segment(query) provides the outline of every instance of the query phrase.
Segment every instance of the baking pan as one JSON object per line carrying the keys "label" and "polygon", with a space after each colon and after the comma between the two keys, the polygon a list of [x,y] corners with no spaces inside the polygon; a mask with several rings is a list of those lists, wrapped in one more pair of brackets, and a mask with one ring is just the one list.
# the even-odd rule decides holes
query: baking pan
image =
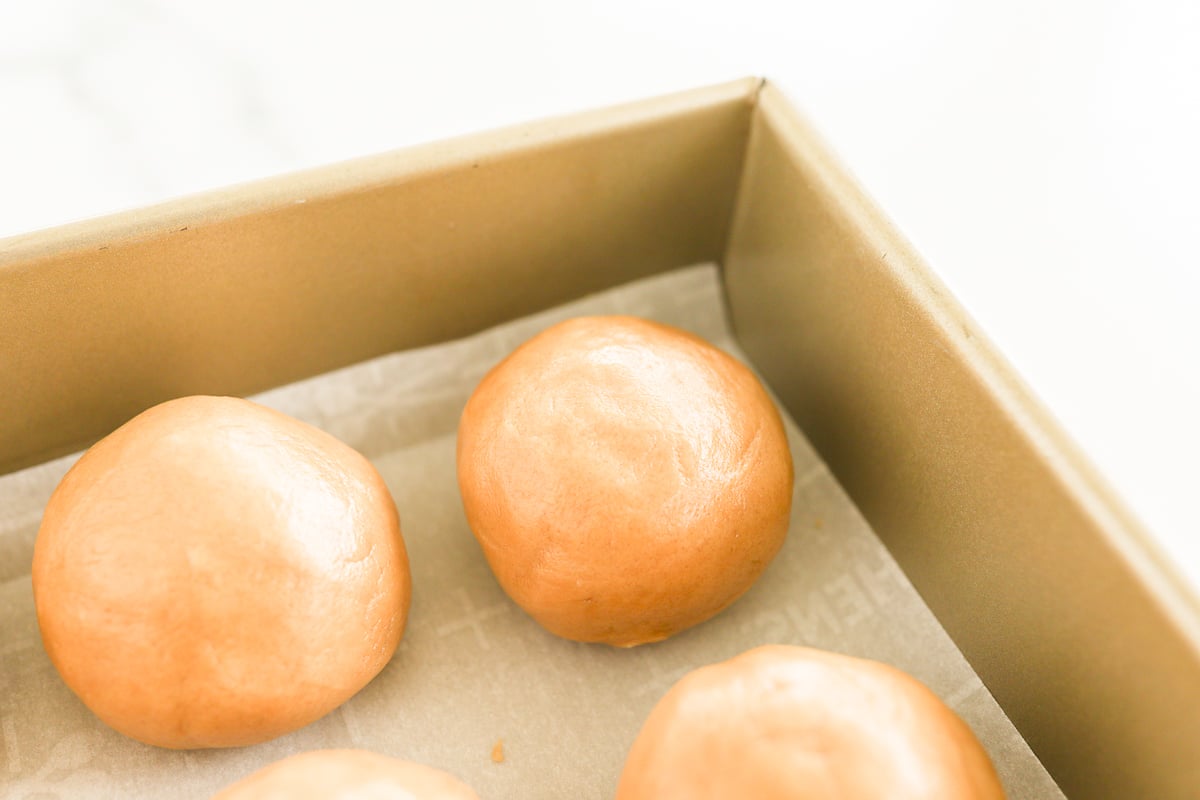
{"label": "baking pan", "polygon": [[754,78],[641,102],[363,159],[0,242],[0,470],[12,471],[78,450],[154,402],[188,393],[250,394],[388,353],[451,340],[631,280],[695,263],[719,262],[736,338],[1017,727],[1069,797],[1187,797],[1200,785],[1200,612],[1196,597],[984,337],[774,86]]}

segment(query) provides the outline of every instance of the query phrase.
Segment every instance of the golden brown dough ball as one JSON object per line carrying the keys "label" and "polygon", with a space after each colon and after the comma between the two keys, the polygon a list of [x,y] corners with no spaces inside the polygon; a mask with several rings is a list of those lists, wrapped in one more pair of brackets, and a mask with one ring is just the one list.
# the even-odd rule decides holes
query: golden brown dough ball
{"label": "golden brown dough ball", "polygon": [[549,631],[572,640],[630,646],[662,639],[715,615],[749,589],[781,547],[787,531],[792,491],[792,462],[781,417],[756,377],[741,363],[699,338],[675,328],[630,317],[583,317],[556,325],[523,344],[485,377],[466,405],[458,430],[458,478],[467,520],[501,586],[513,600]]}
{"label": "golden brown dough ball", "polygon": [[970,729],[924,685],[900,671],[880,663],[800,647],[764,645],[722,663],[694,670],[677,683],[654,708],[634,743],[620,779],[616,800],[656,800],[746,797],[767,800],[1003,800],[1004,794],[991,762]]}
{"label": "golden brown dough ball", "polygon": [[300,754],[272,764],[218,793],[211,800],[378,800],[480,800],[475,792],[452,775],[430,767],[359,750],[326,750]]}
{"label": "golden brown dough ball", "polygon": [[315,721],[355,694],[385,666],[401,638],[410,599],[409,567],[394,503],[379,474],[364,457],[328,434],[285,415],[238,398],[190,397],[165,402],[139,415],[89,449],[63,479],[50,499],[36,541],[32,576],[38,620],[45,649],[66,683],[95,714],[118,731],[144,742],[170,748],[201,748],[245,745],[270,739]]}

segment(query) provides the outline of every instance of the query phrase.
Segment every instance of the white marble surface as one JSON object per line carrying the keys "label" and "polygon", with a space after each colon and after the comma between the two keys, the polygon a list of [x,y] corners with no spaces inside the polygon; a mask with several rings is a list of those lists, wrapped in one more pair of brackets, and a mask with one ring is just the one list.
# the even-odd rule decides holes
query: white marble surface
{"label": "white marble surface", "polygon": [[1200,266],[1192,238],[1200,223],[1200,3],[1182,0],[986,4],[948,0],[813,2],[666,3],[622,0],[586,5],[542,1],[405,3],[349,0],[316,11],[286,2],[169,3],[158,0],[0,2],[0,237],[246,179],[454,134],[750,74],[765,74],[781,84],[808,113],[1152,530],[1181,568],[1200,586],[1200,524],[1194,500],[1200,448]]}

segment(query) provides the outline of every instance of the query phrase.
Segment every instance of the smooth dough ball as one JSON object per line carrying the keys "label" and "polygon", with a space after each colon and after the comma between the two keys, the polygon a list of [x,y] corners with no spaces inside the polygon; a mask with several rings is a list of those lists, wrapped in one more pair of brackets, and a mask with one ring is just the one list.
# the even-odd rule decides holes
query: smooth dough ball
{"label": "smooth dough ball", "polygon": [[430,767],[359,750],[325,750],[300,754],[272,764],[218,793],[211,800],[390,800],[480,800],[475,792],[452,775]]}
{"label": "smooth dough ball", "polygon": [[631,317],[580,317],[554,326],[523,344],[485,377],[467,403],[459,426],[457,470],[466,517],[498,581],[511,598],[550,632],[572,640],[630,646],[660,640],[714,616],[746,592],[782,546],[787,531],[792,493],[792,462],[781,417],[761,384],[746,366],[696,336],[668,326]]}
{"label": "smooth dough ball", "polygon": [[654,708],[633,745],[619,783],[616,800],[655,800],[741,797],[774,800],[1002,800],[1004,795],[990,760],[970,729],[924,685],[902,672],[885,664],[805,648],[775,645],[756,648],[730,660],[693,671],[676,684]]}
{"label": "smooth dough ball", "polygon": [[410,599],[409,569],[395,505],[381,477],[363,456],[328,434],[285,415],[238,398],[190,397],[165,402],[139,415],[89,449],[63,479],[50,499],[36,540],[32,577],[38,619],[45,648],[64,681],[99,718],[120,732],[147,743],[174,749],[248,745],[278,736],[321,718],[357,692],[386,665],[402,635]]}

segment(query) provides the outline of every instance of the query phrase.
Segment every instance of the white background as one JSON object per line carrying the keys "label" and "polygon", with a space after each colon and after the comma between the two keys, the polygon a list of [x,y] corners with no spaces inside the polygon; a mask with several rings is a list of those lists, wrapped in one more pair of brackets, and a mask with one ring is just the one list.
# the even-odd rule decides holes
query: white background
{"label": "white background", "polygon": [[338,2],[318,10],[295,2],[0,2],[0,237],[234,182],[456,134],[758,73],[773,79],[800,105],[1192,579],[1200,586],[1200,524],[1195,503],[1200,472],[1200,245],[1200,4],[1189,0],[976,3],[949,0],[683,3],[645,2]]}

